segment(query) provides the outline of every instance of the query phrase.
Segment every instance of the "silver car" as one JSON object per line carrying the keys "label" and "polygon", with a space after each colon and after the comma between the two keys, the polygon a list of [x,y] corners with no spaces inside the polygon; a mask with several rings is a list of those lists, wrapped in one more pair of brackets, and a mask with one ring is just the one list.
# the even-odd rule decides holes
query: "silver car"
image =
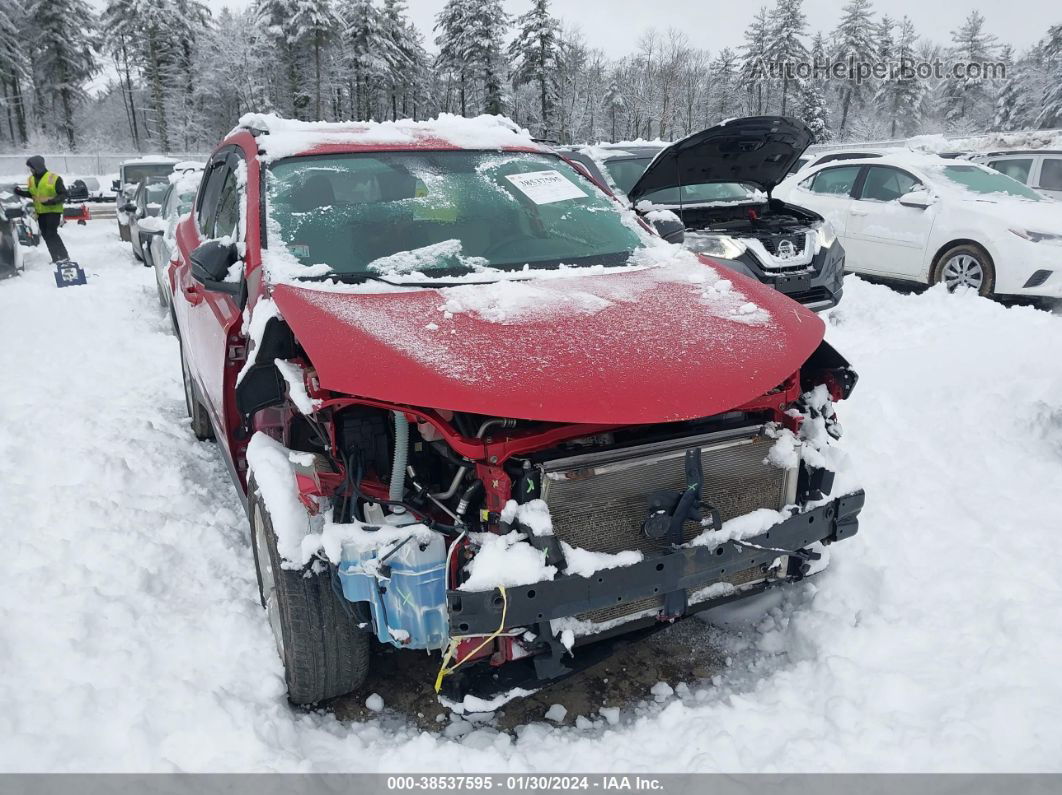
{"label": "silver car", "polygon": [[1062,150],[1012,150],[987,153],[970,159],[988,166],[1018,181],[1050,198],[1062,201]]}
{"label": "silver car", "polygon": [[168,309],[172,298],[168,274],[168,267],[172,259],[175,248],[175,230],[180,219],[192,209],[202,174],[202,167],[197,165],[174,173],[170,176],[168,188],[162,197],[160,212],[148,229],[142,229],[141,233],[145,236],[144,242],[145,264],[153,267],[156,275],[159,303]]}

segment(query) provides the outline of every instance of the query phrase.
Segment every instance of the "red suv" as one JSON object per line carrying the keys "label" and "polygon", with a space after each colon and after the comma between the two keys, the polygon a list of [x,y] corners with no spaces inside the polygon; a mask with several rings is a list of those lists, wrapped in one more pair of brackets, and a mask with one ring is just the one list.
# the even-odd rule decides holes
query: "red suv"
{"label": "red suv", "polygon": [[820,318],[767,286],[728,271],[723,279],[710,260],[666,243],[577,169],[499,117],[341,126],[248,115],[211,155],[192,212],[176,229],[177,253],[169,271],[189,415],[198,439],[216,438],[248,513],[261,597],[282,656],[291,702],[312,703],[359,689],[369,672],[371,645],[381,643],[438,654],[437,690],[450,700],[492,705],[543,686],[601,659],[617,638],[650,633],[682,617],[802,577],[821,566],[822,546],[856,533],[862,491],[833,494],[832,438],[839,434],[832,403],[849,395],[856,374],[824,340]]}

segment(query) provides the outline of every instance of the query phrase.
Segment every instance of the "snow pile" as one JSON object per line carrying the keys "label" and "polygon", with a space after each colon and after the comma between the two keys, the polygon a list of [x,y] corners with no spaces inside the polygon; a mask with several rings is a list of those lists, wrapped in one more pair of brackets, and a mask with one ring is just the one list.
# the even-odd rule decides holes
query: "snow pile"
{"label": "snow pile", "polygon": [[642,552],[635,550],[622,551],[618,553],[606,553],[573,547],[563,541],[561,545],[565,558],[566,564],[565,575],[575,575],[589,578],[599,571],[633,565],[642,561],[644,557]]}
{"label": "snow pile", "polygon": [[247,373],[256,362],[257,352],[260,347],[267,323],[274,318],[282,320],[281,314],[272,298],[262,297],[255,304],[244,309],[242,320],[242,332],[248,339],[247,357],[236,378],[236,384],[240,383]]}
{"label": "snow pile", "polygon": [[548,506],[542,499],[531,500],[521,505],[510,499],[506,503],[500,515],[500,522],[507,525],[517,524],[528,529],[536,536],[553,536],[553,525]]}
{"label": "snow pile", "polygon": [[441,143],[457,148],[484,149],[526,148],[542,151],[543,147],[533,141],[529,132],[505,117],[485,114],[471,119],[444,112],[434,119],[421,121],[406,119],[396,121],[347,123],[298,121],[280,117],[274,114],[248,113],[240,117],[239,126],[269,133],[258,137],[258,145],[265,150],[264,162],[313,151],[323,146],[412,146]]}
{"label": "snow pile", "polygon": [[455,314],[463,313],[476,315],[493,323],[504,324],[518,324],[527,320],[542,319],[554,314],[567,316],[592,314],[613,305],[613,302],[593,292],[575,289],[565,289],[562,285],[541,283],[531,280],[519,281],[502,281],[490,284],[461,286],[441,289],[440,294],[444,300],[438,309],[447,320]]}
{"label": "snow pile", "polygon": [[305,371],[298,363],[276,358],[274,363],[287,385],[288,396],[297,409],[304,415],[313,414],[319,407],[322,401],[310,398],[305,383]]}
{"label": "snow pile", "polygon": [[300,568],[309,563],[312,557],[303,553],[303,539],[316,529],[311,523],[312,519],[299,499],[292,463],[298,463],[298,455],[264,433],[256,432],[252,437],[247,448],[248,469],[269,513],[277,541],[277,550],[283,559],[284,568]]}
{"label": "snow pile", "polygon": [[1008,150],[1062,149],[1062,130],[1042,130],[1040,131],[1025,131],[1009,133],[998,132],[961,138],[949,137],[942,134],[929,134],[912,137],[906,141],[907,148],[917,151],[937,154],[947,152],[969,152],[984,153]]}
{"label": "snow pile", "polygon": [[387,275],[398,275],[407,274],[430,268],[448,260],[473,269],[481,269],[488,265],[488,260],[478,257],[467,257],[462,255],[462,242],[456,238],[415,249],[403,251],[374,260],[367,265],[368,270]]}
{"label": "snow pile", "polygon": [[490,590],[499,586],[511,587],[552,580],[557,572],[556,567],[547,565],[545,552],[537,549],[528,543],[524,534],[515,531],[502,535],[487,533],[470,534],[478,550],[467,566],[467,579],[459,586],[459,590],[472,591]]}

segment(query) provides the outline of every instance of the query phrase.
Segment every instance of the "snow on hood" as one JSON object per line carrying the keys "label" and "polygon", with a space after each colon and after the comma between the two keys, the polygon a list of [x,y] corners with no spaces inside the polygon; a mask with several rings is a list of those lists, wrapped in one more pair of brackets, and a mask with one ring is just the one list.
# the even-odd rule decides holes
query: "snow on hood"
{"label": "snow on hood", "polygon": [[775,291],[736,273],[723,280],[705,258],[663,243],[638,252],[641,268],[553,271],[523,279],[453,286],[406,287],[355,285],[359,291],[337,291],[282,284],[273,288],[273,300],[313,363],[323,389],[425,407],[557,422],[620,423],[659,422],[705,416],[732,408],[775,387],[800,366],[820,342],[824,326],[819,318]]}
{"label": "snow on hood", "polygon": [[378,146],[411,146],[441,144],[464,149],[489,149],[525,148],[547,151],[532,140],[529,132],[504,116],[484,114],[471,119],[443,112],[435,119],[420,121],[406,119],[394,121],[345,123],[316,121],[300,121],[282,118],[274,114],[249,113],[241,116],[237,130],[242,127],[269,134],[257,136],[259,145],[265,152],[261,159],[266,162],[307,152],[325,145]]}

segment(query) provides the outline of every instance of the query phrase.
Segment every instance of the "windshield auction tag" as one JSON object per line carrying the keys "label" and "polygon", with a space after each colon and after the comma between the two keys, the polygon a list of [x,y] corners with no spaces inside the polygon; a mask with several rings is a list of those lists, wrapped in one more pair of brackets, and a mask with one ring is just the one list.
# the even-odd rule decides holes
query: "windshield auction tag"
{"label": "windshield auction tag", "polygon": [[566,200],[586,197],[585,193],[577,186],[567,179],[559,172],[554,170],[539,171],[508,175],[505,176],[509,181],[536,204],[546,204]]}

